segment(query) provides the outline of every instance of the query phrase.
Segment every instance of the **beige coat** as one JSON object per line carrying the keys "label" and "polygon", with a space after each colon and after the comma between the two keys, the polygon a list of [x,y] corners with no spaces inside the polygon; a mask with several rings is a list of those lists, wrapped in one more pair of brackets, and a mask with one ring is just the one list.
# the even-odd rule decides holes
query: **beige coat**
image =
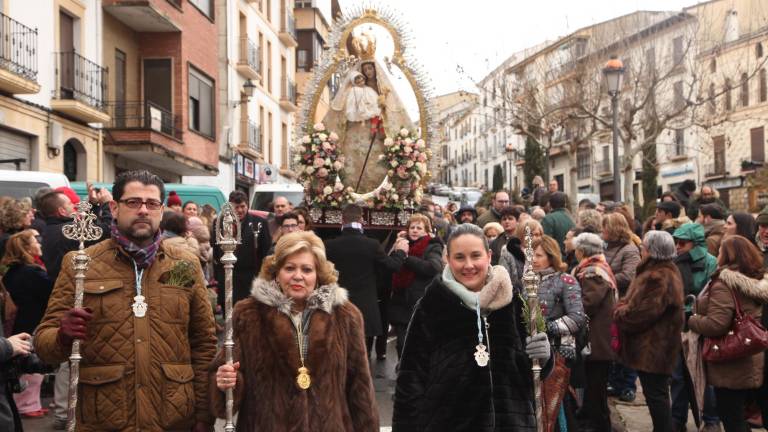
{"label": "beige coat", "polygon": [[[190,430],[196,421],[212,423],[213,419],[208,410],[207,369],[217,350],[213,316],[198,261],[192,254],[162,243],[156,259],[144,273],[142,291],[148,305],[147,317],[134,318],[131,307],[135,293],[134,269],[131,260],[111,238],[86,249],[91,261],[86,275],[83,305],[93,310],[94,317],[88,324],[87,337],[81,346],[79,398],[77,408],[78,431],[151,431]],[[60,318],[74,305],[74,280],[72,266],[64,265],[57,280],[44,317],[36,331],[35,348],[41,359],[50,364],[58,364],[68,359],[71,347],[57,343]],[[194,282],[186,287],[166,284],[169,271],[182,260],[192,263]],[[74,253],[68,253],[63,262],[70,263]]]}
{"label": "beige coat", "polygon": [[[735,312],[735,303],[730,289],[735,292],[744,313],[751,316],[760,322],[762,315],[762,304],[768,303],[768,274],[763,280],[755,280],[735,271],[725,269],[714,275],[708,288],[701,293],[697,301],[697,313],[689,319],[688,324],[690,329],[706,337],[717,337],[725,335],[731,328]],[[764,378],[764,352],[752,356],[727,362],[713,363],[706,363],[707,380],[711,386],[733,389],[753,389],[761,386]]]}

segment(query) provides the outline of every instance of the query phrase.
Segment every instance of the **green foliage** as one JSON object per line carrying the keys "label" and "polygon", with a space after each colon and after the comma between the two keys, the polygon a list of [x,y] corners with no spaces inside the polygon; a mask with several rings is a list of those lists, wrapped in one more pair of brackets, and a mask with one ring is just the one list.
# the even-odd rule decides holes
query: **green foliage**
{"label": "green foliage", "polygon": [[498,191],[504,188],[503,182],[503,178],[502,169],[500,165],[495,165],[493,172],[492,191]]}
{"label": "green foliage", "polygon": [[[531,312],[525,297],[521,294],[518,294],[522,302],[523,308],[522,307],[523,317],[525,321],[526,328],[530,334],[531,320]],[[536,326],[537,332],[546,332],[546,322],[540,307],[537,307],[536,315],[535,313],[536,320],[535,324]]]}
{"label": "green foliage", "polygon": [[523,167],[525,185],[529,187],[532,185],[533,178],[538,175],[543,176],[545,175],[546,165],[546,154],[543,147],[537,141],[530,137],[527,137],[525,145],[525,151],[524,155],[525,159],[525,163]]}
{"label": "green foliage", "polygon": [[[652,144],[647,146],[643,149],[642,168],[642,192],[643,196],[642,221],[655,213],[658,184],[657,180],[659,173],[657,159],[656,145]],[[641,202],[640,197],[634,197],[634,202]]]}
{"label": "green foliage", "polygon": [[194,285],[195,281],[195,275],[194,268],[191,263],[182,260],[177,262],[172,269],[168,271],[168,275],[166,283],[169,285],[184,287],[190,287]]}

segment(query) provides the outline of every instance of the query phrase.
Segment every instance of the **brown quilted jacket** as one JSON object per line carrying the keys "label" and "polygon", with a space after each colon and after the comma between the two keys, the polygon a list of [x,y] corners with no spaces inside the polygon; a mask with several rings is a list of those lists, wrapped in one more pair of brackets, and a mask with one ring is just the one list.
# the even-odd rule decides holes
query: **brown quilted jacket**
{"label": "brown quilted jacket", "polygon": [[[86,249],[91,259],[85,281],[84,306],[93,309],[94,319],[88,323],[88,337],[81,346],[80,381],[78,392],[77,421],[79,431],[147,431],[190,430],[197,420],[211,424],[213,420],[208,411],[207,384],[207,369],[216,352],[216,341],[213,318],[198,259],[188,252],[162,244],[155,262],[143,274],[142,292],[148,305],[147,317],[134,318],[131,307],[135,293],[134,271],[132,262],[113,240],[109,239]],[[52,365],[68,360],[71,348],[56,343],[60,317],[74,305],[74,278],[70,262],[74,254],[69,252],[65,257],[44,317],[36,331],[35,348],[41,358]],[[170,270],[181,260],[193,263],[194,283],[189,286],[175,286],[163,284]]]}

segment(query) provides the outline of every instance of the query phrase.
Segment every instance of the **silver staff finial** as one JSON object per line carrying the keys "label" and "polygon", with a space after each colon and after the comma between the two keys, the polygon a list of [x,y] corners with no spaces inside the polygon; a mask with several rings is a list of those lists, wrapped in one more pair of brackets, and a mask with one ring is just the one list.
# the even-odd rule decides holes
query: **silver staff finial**
{"label": "silver staff finial", "polygon": [[65,225],[62,230],[64,236],[69,239],[74,240],[79,242],[79,249],[84,249],[84,243],[88,241],[95,241],[102,237],[103,232],[101,227],[95,225],[96,216],[91,211],[92,206],[87,200],[82,200],[77,204],[73,222]]}

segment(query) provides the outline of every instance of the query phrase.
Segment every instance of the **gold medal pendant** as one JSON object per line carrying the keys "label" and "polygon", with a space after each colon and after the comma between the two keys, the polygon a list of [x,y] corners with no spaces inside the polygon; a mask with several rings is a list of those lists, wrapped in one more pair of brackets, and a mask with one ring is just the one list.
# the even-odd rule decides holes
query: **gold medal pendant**
{"label": "gold medal pendant", "polygon": [[298,370],[298,374],[296,380],[297,385],[303,390],[307,390],[311,385],[311,379],[309,374],[309,370],[305,367],[301,366]]}

